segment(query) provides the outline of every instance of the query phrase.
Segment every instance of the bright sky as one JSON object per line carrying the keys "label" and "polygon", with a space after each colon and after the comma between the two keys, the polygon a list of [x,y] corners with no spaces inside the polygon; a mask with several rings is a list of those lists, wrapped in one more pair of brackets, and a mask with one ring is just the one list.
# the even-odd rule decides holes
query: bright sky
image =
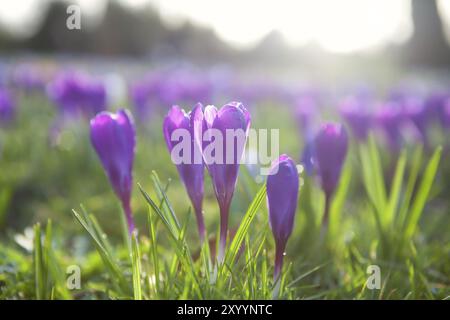
{"label": "bright sky", "polygon": [[[150,2],[159,10],[166,23],[178,25],[188,19],[200,25],[212,27],[220,37],[238,47],[246,47],[255,44],[271,31],[278,30],[292,45],[299,45],[314,41],[327,50],[340,53],[376,49],[390,42],[401,42],[408,38],[412,32],[410,0],[240,0],[117,0],[137,9]],[[26,33],[34,21],[33,17],[39,10],[39,0],[19,0],[14,1],[3,1],[0,5],[0,22],[19,32]],[[101,16],[107,0],[75,0],[82,6],[82,16]],[[450,29],[450,0],[438,0],[441,15],[446,17]]]}

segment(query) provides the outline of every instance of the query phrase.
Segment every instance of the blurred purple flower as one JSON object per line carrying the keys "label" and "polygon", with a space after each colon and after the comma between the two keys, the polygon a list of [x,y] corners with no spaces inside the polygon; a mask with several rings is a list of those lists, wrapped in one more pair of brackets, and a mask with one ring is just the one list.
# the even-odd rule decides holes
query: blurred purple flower
{"label": "blurred purple flower", "polygon": [[26,93],[30,93],[34,91],[43,91],[45,87],[46,81],[43,75],[43,70],[39,70],[36,66],[28,64],[24,64],[17,66],[14,70],[11,79],[13,86],[23,90]]}
{"label": "blurred purple flower", "polygon": [[309,139],[304,147],[303,152],[301,156],[301,163],[303,166],[307,175],[311,176],[313,174],[315,167],[316,162],[315,157],[315,153],[314,138],[312,137],[313,138]]}
{"label": "blurred purple flower", "polygon": [[448,98],[446,104],[444,108],[444,127],[448,129],[450,129],[450,98]]}
{"label": "blurred purple flower", "polygon": [[82,115],[90,117],[106,109],[107,100],[106,91],[104,84],[93,79],[84,74],[73,72],[66,72],[61,74],[48,86],[48,94],[50,98],[58,107],[61,113],[65,116],[75,116]]}
{"label": "blurred purple flower", "polygon": [[[228,225],[228,219],[230,206],[237,180],[239,166],[244,150],[250,125],[250,115],[241,102],[230,102],[219,110],[213,106],[207,106],[204,111],[202,126],[205,131],[203,135],[203,139],[211,142],[197,141],[202,147],[204,161],[207,167],[212,180],[215,193],[220,209],[220,243],[218,256],[219,261],[223,261],[226,244]],[[221,135],[223,149],[215,150],[216,154],[213,156],[207,152],[209,146],[217,142],[216,132]],[[226,139],[227,131],[235,134],[233,139]],[[199,116],[193,123],[201,121]]]}
{"label": "blurred purple flower", "polygon": [[433,92],[427,96],[424,102],[424,107],[426,111],[427,119],[430,123],[439,123],[443,126],[445,126],[445,119],[444,115],[445,111],[445,107],[447,99],[450,98],[450,93],[446,92]]}
{"label": "blurred purple flower", "polygon": [[[177,144],[183,141],[172,141],[172,135],[176,129],[185,129],[189,134],[190,140],[190,158],[188,163],[181,163],[176,165],[180,176],[184,184],[195,211],[200,239],[203,243],[206,234],[202,210],[202,204],[204,192],[203,175],[204,177],[204,165],[201,158],[202,152],[199,146],[195,141],[197,134],[200,138],[202,134],[202,127],[194,125],[194,119],[198,119],[202,122],[202,106],[200,103],[195,106],[193,110],[188,114],[177,106],[173,106],[164,120],[163,127],[164,138],[170,153]],[[200,159],[200,164],[195,158],[197,154]]]}
{"label": "blurred purple flower", "polygon": [[198,101],[211,101],[213,87],[208,78],[193,71],[189,70],[178,70],[176,71],[170,70],[163,72],[161,71],[147,75],[141,80],[133,84],[129,90],[129,94],[139,118],[147,119],[153,110],[161,107],[164,111],[175,102],[181,103],[194,104]]}
{"label": "blurred purple flower", "polygon": [[311,95],[303,95],[296,100],[295,107],[295,116],[299,129],[299,131],[304,143],[304,147],[303,152],[301,156],[301,162],[305,169],[307,174],[310,175],[313,173],[314,167],[314,128],[316,120],[318,116],[318,108],[317,99]]}
{"label": "blurred purple flower", "polygon": [[422,143],[427,144],[427,130],[429,123],[429,117],[427,113],[427,110],[422,100],[418,98],[411,97],[404,99],[403,106],[403,111],[405,119],[410,121],[418,131],[418,137]]}
{"label": "blurred purple flower", "polygon": [[276,246],[276,250],[274,274],[274,280],[278,279],[282,269],[283,257],[287,241],[292,232],[297,205],[299,186],[299,179],[296,166],[292,159],[286,155],[281,155],[278,159],[273,162],[270,174],[267,179],[267,203],[269,211],[269,221],[274,237]]}
{"label": "blurred purple flower", "polygon": [[5,124],[7,124],[14,120],[16,112],[16,105],[15,100],[14,100],[12,95],[5,89],[1,89],[0,87],[0,123]]}
{"label": "blurred purple flower", "polygon": [[314,122],[318,112],[318,107],[316,102],[314,98],[309,96],[303,96],[298,98],[295,104],[295,115],[301,134],[306,138],[310,133],[312,129],[313,123]]}
{"label": "blurred purple flower", "polygon": [[91,141],[93,145],[116,194],[120,200],[128,222],[129,233],[131,234],[135,228],[130,204],[132,187],[132,171],[135,152],[136,137],[134,125],[132,117],[127,110],[120,110],[116,113],[102,112],[97,115],[91,120],[90,125]]}
{"label": "blurred purple flower", "polygon": [[355,97],[349,97],[344,100],[340,105],[339,110],[342,117],[346,122],[350,128],[355,137],[360,141],[364,141],[367,139],[368,133],[371,128],[373,120],[372,115],[369,109],[369,102],[364,99],[359,99]]}
{"label": "blurred purple flower", "polygon": [[375,117],[376,124],[381,128],[387,139],[388,144],[392,152],[396,152],[400,149],[402,142],[402,136],[401,131],[404,120],[404,116],[401,111],[401,107],[399,103],[392,102],[388,102],[380,107],[377,111]]}
{"label": "blurred purple flower", "polygon": [[320,128],[315,139],[315,152],[320,179],[322,188],[325,194],[325,200],[326,202],[323,220],[325,226],[328,222],[328,216],[331,197],[337,186],[340,176],[343,164],[347,153],[348,145],[348,137],[345,129],[341,124],[329,123],[324,123]]}

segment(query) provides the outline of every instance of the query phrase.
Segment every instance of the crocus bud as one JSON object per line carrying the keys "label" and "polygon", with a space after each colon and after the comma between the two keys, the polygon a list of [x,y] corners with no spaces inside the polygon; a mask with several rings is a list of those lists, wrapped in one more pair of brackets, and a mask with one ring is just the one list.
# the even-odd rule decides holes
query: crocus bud
{"label": "crocus bud", "polygon": [[130,204],[132,187],[132,170],[135,152],[136,137],[134,123],[131,114],[125,110],[119,110],[117,113],[101,112],[91,120],[90,125],[91,142],[99,157],[106,173],[115,192],[120,200],[127,219],[127,220],[130,235],[135,228]]}
{"label": "crocus bud", "polygon": [[347,153],[348,145],[348,137],[345,128],[340,124],[330,123],[326,123],[321,125],[320,129],[316,136],[315,143],[315,152],[320,179],[322,188],[325,194],[326,205],[323,220],[326,225],[328,221],[329,205],[332,194],[336,188],[340,177],[342,167]]}
{"label": "crocus bud", "polygon": [[273,162],[271,170],[267,180],[267,203],[269,211],[269,222],[274,236],[276,248],[274,275],[274,280],[278,279],[282,268],[283,256],[287,241],[292,232],[297,203],[299,186],[299,180],[296,166],[292,159],[286,155],[281,155],[278,159]]}
{"label": "crocus bud", "polygon": [[[176,163],[179,174],[184,184],[196,214],[198,229],[201,241],[203,241],[205,236],[205,229],[202,211],[202,204],[204,192],[203,176],[204,166],[200,146],[195,141],[195,136],[201,137],[202,131],[202,126],[194,126],[194,120],[196,117],[201,121],[203,117],[202,114],[202,106],[199,102],[192,111],[188,114],[177,106],[173,106],[164,120],[163,127],[164,137],[168,148],[171,153],[172,160]],[[183,142],[183,137],[188,138],[187,148],[181,149],[184,153],[180,162],[173,158],[181,155],[177,154],[172,154],[173,149]]]}
{"label": "crocus bud", "polygon": [[250,114],[240,102],[231,102],[218,110],[213,106],[207,106],[204,111],[203,120],[203,141],[198,141],[203,150],[203,158],[212,179],[214,189],[220,210],[220,237],[218,257],[219,261],[223,260],[226,245],[226,241],[228,226],[228,219],[230,206],[237,180],[239,166],[244,150],[250,125]]}
{"label": "crocus bud", "polygon": [[8,124],[9,123],[14,119],[15,115],[15,111],[16,105],[14,100],[11,94],[5,89],[0,89],[0,123],[4,124]]}

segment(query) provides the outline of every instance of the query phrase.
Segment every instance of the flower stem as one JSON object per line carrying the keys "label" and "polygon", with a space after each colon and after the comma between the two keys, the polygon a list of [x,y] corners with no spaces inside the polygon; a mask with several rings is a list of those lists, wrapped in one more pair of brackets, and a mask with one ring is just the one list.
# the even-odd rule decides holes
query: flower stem
{"label": "flower stem", "polygon": [[325,193],[325,203],[324,212],[322,220],[322,227],[324,228],[328,228],[330,210],[331,202],[331,193]]}
{"label": "flower stem", "polygon": [[127,221],[129,236],[131,237],[133,232],[135,229],[134,219],[133,219],[131,207],[129,202],[125,202],[124,204],[123,202],[123,209],[125,213]]}
{"label": "flower stem", "polygon": [[228,203],[228,205],[220,206],[220,230],[219,247],[218,254],[217,258],[219,263],[222,263],[224,261],[227,238],[228,228],[229,204]]}
{"label": "flower stem", "polygon": [[273,275],[274,288],[272,294],[272,299],[278,299],[280,293],[281,285],[281,279],[283,264],[283,260],[285,248],[285,243],[276,243],[275,261],[274,266],[274,277]]}
{"label": "flower stem", "polygon": [[197,225],[199,234],[200,242],[201,246],[203,244],[206,237],[206,230],[204,222],[202,207],[200,206],[201,207],[194,208],[196,216],[197,221]]}
{"label": "flower stem", "polygon": [[283,244],[278,244],[277,242],[276,247],[275,257],[274,270],[274,277],[273,279],[275,284],[278,281],[280,281],[280,277],[283,265],[283,260],[285,248],[285,245]]}

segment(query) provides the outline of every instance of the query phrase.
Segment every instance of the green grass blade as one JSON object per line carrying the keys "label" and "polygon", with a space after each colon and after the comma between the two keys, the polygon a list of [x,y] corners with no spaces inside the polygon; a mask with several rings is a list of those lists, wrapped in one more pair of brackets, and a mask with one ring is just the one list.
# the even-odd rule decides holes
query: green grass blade
{"label": "green grass blade", "polygon": [[383,177],[384,177],[382,168],[381,161],[376,142],[374,135],[370,133],[369,138],[369,148],[370,154],[371,164],[373,175],[372,175],[376,190],[377,194],[378,201],[380,201],[384,209],[386,202],[386,193],[384,181]]}
{"label": "green grass blade", "polygon": [[341,175],[339,185],[335,195],[332,201],[330,214],[329,233],[330,238],[332,238],[338,233],[344,204],[346,199],[350,184],[352,173],[350,165],[346,165]]}
{"label": "green grass blade", "polygon": [[154,268],[155,282],[155,288],[156,294],[158,297],[160,290],[159,261],[158,257],[156,239],[156,235],[154,222],[152,216],[151,210],[148,210],[148,215],[147,213],[148,219],[149,228],[150,242],[150,255],[152,258]]}
{"label": "green grass blade", "polygon": [[225,260],[227,265],[233,266],[237,255],[241,247],[243,241],[255,216],[257,211],[266,195],[266,185],[264,184],[260,189],[253,200],[248,209],[231,243],[229,250],[227,251]]}
{"label": "green grass blade", "polygon": [[161,201],[163,201],[163,208],[167,209],[168,214],[167,215],[169,219],[171,219],[178,229],[180,229],[180,224],[170,203],[158,176],[156,172],[152,170],[152,174],[151,176],[158,196]]}
{"label": "green grass blade", "polygon": [[394,219],[398,204],[403,181],[404,173],[406,165],[406,152],[407,151],[403,150],[397,162],[395,173],[392,184],[391,188],[387,207],[382,217],[383,228],[386,230],[389,226],[391,226]]}
{"label": "green grass blade", "polygon": [[133,283],[133,291],[135,300],[142,300],[141,276],[141,259],[139,246],[136,233],[134,232],[132,233],[131,246],[132,275]]}
{"label": "green grass blade", "polygon": [[[127,293],[131,291],[128,283],[122,273],[118,265],[114,261],[113,259],[97,237],[96,232],[88,225],[92,225],[92,221],[87,222],[77,211],[73,210],[72,211],[75,217],[80,224],[87,232],[91,238],[106,267],[110,274],[113,281],[113,283],[117,284],[117,288],[120,288],[123,293]],[[90,218],[87,216],[88,220]]]}
{"label": "green grass blade", "polygon": [[35,282],[35,291],[36,299],[40,300],[45,299],[46,293],[45,294],[46,288],[46,281],[45,268],[43,258],[43,252],[41,240],[41,227],[38,222],[34,227],[34,260]]}
{"label": "green grass blade", "polygon": [[422,179],[418,189],[416,193],[416,197],[413,202],[411,210],[407,218],[405,228],[405,239],[409,239],[414,233],[428,197],[436,174],[439,164],[442,151],[442,147],[438,147],[431,158],[426,168]]}
{"label": "green grass blade", "polygon": [[423,145],[418,145],[420,146],[416,147],[413,153],[410,169],[410,173],[409,174],[403,199],[402,204],[396,223],[396,225],[402,228],[404,227],[406,216],[409,210],[412,197],[416,183],[419,172],[421,168],[422,163]]}
{"label": "green grass blade", "polygon": [[172,238],[176,240],[179,238],[179,231],[160,209],[147,193],[143,189],[139,183],[138,186],[140,190],[146,201],[161,220],[168,230]]}
{"label": "green grass blade", "polygon": [[[168,219],[164,213],[159,208],[156,204],[151,198],[143,189],[139,183],[138,185],[139,189],[147,202],[153,210],[161,220],[168,231],[174,248],[180,261],[185,269],[189,274],[192,278],[193,282],[193,286],[200,298],[203,297],[203,294],[200,287],[193,263],[191,254],[188,246],[183,236],[182,238],[183,230],[178,229],[177,225],[170,221],[174,219]],[[163,190],[164,195],[163,196],[167,199]]]}

